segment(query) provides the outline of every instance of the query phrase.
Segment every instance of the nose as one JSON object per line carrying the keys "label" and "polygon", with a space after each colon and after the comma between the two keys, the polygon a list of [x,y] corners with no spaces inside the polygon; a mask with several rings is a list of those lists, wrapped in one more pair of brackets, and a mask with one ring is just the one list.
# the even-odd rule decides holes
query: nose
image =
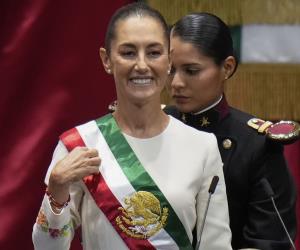
{"label": "nose", "polygon": [[149,68],[144,54],[140,54],[137,58],[136,60],[135,69],[136,70],[141,73],[145,73],[147,72]]}
{"label": "nose", "polygon": [[177,89],[184,88],[185,86],[185,84],[183,80],[178,72],[174,72],[176,73],[173,73],[173,76],[171,80],[171,84],[170,84],[172,88]]}

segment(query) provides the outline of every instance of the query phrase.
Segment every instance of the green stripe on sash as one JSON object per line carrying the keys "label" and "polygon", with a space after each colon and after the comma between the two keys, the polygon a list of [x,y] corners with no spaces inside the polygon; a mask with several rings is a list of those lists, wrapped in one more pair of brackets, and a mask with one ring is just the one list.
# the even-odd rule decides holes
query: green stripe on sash
{"label": "green stripe on sash", "polygon": [[126,139],[121,132],[114,118],[111,114],[105,116],[96,120],[97,124],[112,152],[124,173],[136,191],[146,191],[150,192],[158,198],[161,204],[161,208],[166,207],[169,209],[169,213],[167,223],[164,228],[173,239],[178,245],[180,249],[188,250],[193,249],[189,239],[183,225],[173,209],[169,203],[166,198],[146,171],[131,148]]}

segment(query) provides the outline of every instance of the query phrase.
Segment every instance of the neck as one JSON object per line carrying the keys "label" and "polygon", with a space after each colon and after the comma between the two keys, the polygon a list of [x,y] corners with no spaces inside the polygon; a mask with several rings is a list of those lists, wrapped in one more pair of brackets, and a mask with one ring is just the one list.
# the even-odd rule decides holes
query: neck
{"label": "neck", "polygon": [[201,110],[196,112],[192,112],[193,115],[196,115],[206,112],[206,111],[211,109],[218,105],[221,101],[223,97],[223,95],[221,95],[218,99],[211,104],[206,107],[201,109]]}
{"label": "neck", "polygon": [[159,101],[154,104],[135,104],[126,102],[126,103],[118,103],[117,110],[113,114],[116,121],[122,132],[128,135],[139,138],[149,138],[158,135],[168,126],[169,118],[161,109]]}

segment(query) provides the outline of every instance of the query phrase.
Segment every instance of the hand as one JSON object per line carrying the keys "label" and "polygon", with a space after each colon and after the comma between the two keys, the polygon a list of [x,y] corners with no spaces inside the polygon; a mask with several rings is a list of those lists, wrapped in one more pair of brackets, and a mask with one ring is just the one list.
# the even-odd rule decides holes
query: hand
{"label": "hand", "polygon": [[69,186],[73,183],[80,180],[84,177],[97,173],[99,173],[99,167],[101,160],[96,149],[90,149],[86,147],[76,147],[64,158],[56,164],[52,171],[50,175],[48,189],[51,194],[56,201],[60,203],[64,203],[68,199],[69,193]]}

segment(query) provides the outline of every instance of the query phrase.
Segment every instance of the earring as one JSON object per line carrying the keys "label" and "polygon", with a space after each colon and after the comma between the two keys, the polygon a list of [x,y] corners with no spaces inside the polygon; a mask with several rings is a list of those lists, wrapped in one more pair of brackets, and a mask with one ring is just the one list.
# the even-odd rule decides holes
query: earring
{"label": "earring", "polygon": [[110,74],[111,74],[111,69],[107,69],[107,73]]}
{"label": "earring", "polygon": [[172,74],[171,73],[171,69],[168,69],[167,72],[168,75]]}

